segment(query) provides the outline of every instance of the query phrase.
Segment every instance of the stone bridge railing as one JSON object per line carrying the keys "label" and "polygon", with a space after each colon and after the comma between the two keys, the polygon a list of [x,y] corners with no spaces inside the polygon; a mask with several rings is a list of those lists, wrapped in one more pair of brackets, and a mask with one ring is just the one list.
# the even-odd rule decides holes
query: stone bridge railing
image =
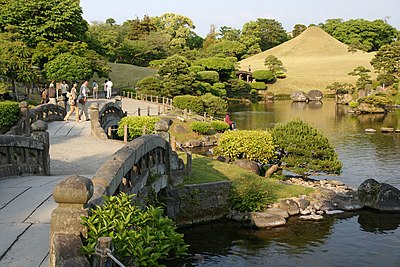
{"label": "stone bridge railing", "polygon": [[52,121],[62,121],[65,115],[65,108],[59,105],[49,104],[42,104],[30,109],[30,122],[32,123],[38,120],[47,121],[45,122]]}
{"label": "stone bridge railing", "polygon": [[87,208],[102,204],[104,195],[110,196],[123,192],[130,194],[137,194],[139,199],[145,197],[146,193],[152,190],[157,192],[166,187],[178,184],[182,181],[185,172],[183,162],[170,147],[168,130],[171,123],[161,120],[155,127],[157,134],[139,137],[128,143],[114,154],[109,160],[104,163],[96,173],[92,180],[81,176],[72,176],[65,179],[56,186],[53,192],[54,200],[58,203],[58,207],[52,211],[50,233],[50,266],[89,266],[85,256],[80,252],[81,236],[86,236],[86,229],[80,224],[82,216],[87,216]]}
{"label": "stone bridge railing", "polygon": [[37,175],[50,175],[49,137],[47,131],[47,124],[39,119],[31,125],[29,117],[29,110],[26,102],[20,102],[20,119],[17,125],[11,129],[6,135],[0,135],[0,177],[3,177],[19,175],[26,173]]}

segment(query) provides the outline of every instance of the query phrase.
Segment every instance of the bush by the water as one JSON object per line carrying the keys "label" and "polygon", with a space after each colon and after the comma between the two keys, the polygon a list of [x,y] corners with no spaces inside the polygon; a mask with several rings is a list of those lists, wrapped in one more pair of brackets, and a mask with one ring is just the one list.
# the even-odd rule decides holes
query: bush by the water
{"label": "bush by the water", "polygon": [[202,101],[199,97],[190,95],[183,95],[181,96],[175,96],[173,99],[173,105],[177,108],[184,110],[183,109],[191,110],[191,111],[196,113],[200,113],[204,112],[204,106]]}
{"label": "bush by the water", "polygon": [[331,145],[328,139],[316,129],[299,119],[295,119],[286,123],[281,123],[275,126],[272,130],[272,134],[275,145],[287,151],[289,155],[283,159],[287,164],[288,168],[298,172],[321,172],[339,174],[341,171],[342,165],[338,158],[338,156]]}
{"label": "bush by the water", "polygon": [[271,192],[269,188],[267,183],[261,178],[256,178],[242,179],[234,183],[229,195],[229,201],[233,209],[240,212],[246,212],[251,211],[255,212],[264,210],[270,204],[274,202],[276,198]]}
{"label": "bush by the water", "polygon": [[384,107],[387,105],[388,105],[392,104],[392,100],[385,94],[374,94],[376,95],[371,95],[364,97],[361,98],[357,101],[360,103],[364,103],[372,105],[378,107]]}
{"label": "bush by the water", "polygon": [[82,224],[88,228],[88,236],[82,249],[85,254],[92,255],[95,253],[95,248],[98,237],[111,237],[114,249],[113,253],[121,262],[127,266],[159,266],[159,260],[168,259],[185,255],[188,245],[185,245],[182,234],[176,232],[176,227],[171,219],[163,216],[163,210],[158,207],[149,206],[143,211],[139,207],[132,204],[132,196],[128,196],[124,192],[116,196],[106,197],[104,205],[91,211],[90,217],[82,217]]}
{"label": "bush by the water", "polygon": [[262,163],[268,163],[268,161],[275,157],[275,151],[276,151],[272,136],[269,132],[265,131],[257,130],[239,130],[235,131],[230,131],[224,132],[221,136],[219,140],[218,145],[214,150],[216,154],[230,158],[239,159],[244,159],[253,160]]}
{"label": "bush by the water", "polygon": [[0,129],[1,133],[6,131],[17,123],[19,119],[19,103],[11,101],[4,101],[0,102]]}
{"label": "bush by the water", "polygon": [[250,84],[250,85],[252,89],[261,90],[265,90],[267,87],[265,83],[263,82],[253,82],[251,83]]}
{"label": "bush by the water", "polygon": [[122,118],[120,122],[119,122],[117,134],[119,137],[123,138],[124,134],[124,126],[127,125],[128,127],[128,141],[135,139],[137,137],[141,136],[143,133],[143,128],[145,125],[147,132],[152,133],[154,130],[155,123],[159,121],[160,119],[155,117],[135,116],[128,116],[130,117],[126,117]]}
{"label": "bush by the water", "polygon": [[224,115],[227,109],[227,102],[221,98],[213,95],[211,93],[207,93],[201,96],[182,95],[184,96],[175,96],[173,99],[173,105],[180,109],[187,109],[193,112],[201,115],[205,112],[211,116],[220,116]]}
{"label": "bush by the water", "polygon": [[193,122],[190,126],[191,130],[196,133],[199,134],[206,135],[211,129],[211,124],[207,122]]}
{"label": "bush by the water", "polygon": [[215,131],[220,132],[224,132],[230,128],[228,124],[226,122],[222,121],[212,121],[211,124],[211,129],[212,127]]}

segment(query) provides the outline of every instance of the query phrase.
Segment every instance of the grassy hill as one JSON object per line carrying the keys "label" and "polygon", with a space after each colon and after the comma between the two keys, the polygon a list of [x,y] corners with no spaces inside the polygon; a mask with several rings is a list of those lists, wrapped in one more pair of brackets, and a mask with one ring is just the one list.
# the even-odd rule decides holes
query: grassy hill
{"label": "grassy hill", "polygon": [[348,46],[340,42],[318,27],[310,27],[300,35],[278,46],[240,61],[240,69],[246,70],[249,64],[253,70],[267,69],[264,65],[264,61],[267,56],[273,55],[283,62],[283,64],[287,71],[287,78],[278,80],[275,84],[268,85],[268,90],[276,93],[285,94],[289,94],[295,91],[303,91],[307,92],[314,89],[320,90],[326,92],[326,87],[334,82],[349,83],[355,84],[357,78],[347,74],[359,66],[363,66],[371,70],[371,75],[374,76],[373,69],[369,62],[373,59],[374,53],[365,53],[361,51],[350,53],[347,50]]}
{"label": "grassy hill", "polygon": [[[127,85],[135,85],[137,81],[147,76],[153,75],[157,73],[157,70],[144,67],[142,67],[126,64],[112,63],[108,63],[111,68],[111,71],[109,75],[114,84],[116,88]],[[100,84],[104,83],[105,78],[98,78],[96,74],[93,78]]]}

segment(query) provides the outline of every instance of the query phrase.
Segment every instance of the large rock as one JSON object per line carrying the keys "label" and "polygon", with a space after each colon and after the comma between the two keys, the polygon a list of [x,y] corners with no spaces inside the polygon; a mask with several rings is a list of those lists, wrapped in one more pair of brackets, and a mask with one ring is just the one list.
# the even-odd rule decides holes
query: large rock
{"label": "large rock", "polygon": [[238,159],[233,162],[233,164],[238,166],[242,168],[250,171],[258,175],[260,175],[260,171],[259,166],[255,161],[246,160],[242,159]]}
{"label": "large rock", "polygon": [[295,91],[297,92],[293,92],[290,96],[292,101],[295,102],[304,102],[308,101],[308,98],[306,93],[302,91]]}
{"label": "large rock", "polygon": [[339,193],[335,195],[332,201],[338,210],[339,209],[345,211],[353,211],[362,209],[364,206],[363,204],[359,199],[356,191],[349,191],[345,193]]}
{"label": "large rock", "polygon": [[312,90],[308,92],[307,95],[309,101],[321,101],[323,97],[323,95],[321,91],[317,90]]}
{"label": "large rock", "polygon": [[380,183],[373,179],[368,179],[361,184],[358,189],[358,195],[360,200],[364,205],[365,207],[369,207],[380,211],[391,212],[400,212],[400,190],[388,184],[384,183]]}
{"label": "large rock", "polygon": [[386,112],[385,108],[376,106],[376,105],[369,104],[365,103],[361,103],[358,107],[358,111],[362,113],[384,113]]}
{"label": "large rock", "polygon": [[273,214],[264,212],[250,212],[250,217],[252,221],[257,228],[270,228],[280,226],[282,226],[286,224],[286,219],[281,216],[277,214]]}
{"label": "large rock", "polygon": [[276,205],[274,206],[283,210],[286,210],[289,214],[290,215],[295,215],[299,214],[300,210],[300,209],[297,203],[292,199],[284,199],[280,201],[277,203],[273,205]]}

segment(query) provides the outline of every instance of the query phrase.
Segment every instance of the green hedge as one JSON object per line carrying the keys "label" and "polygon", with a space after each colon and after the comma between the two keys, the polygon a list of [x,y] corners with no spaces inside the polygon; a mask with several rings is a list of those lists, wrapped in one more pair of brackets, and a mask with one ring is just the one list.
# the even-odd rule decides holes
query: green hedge
{"label": "green hedge", "polygon": [[214,71],[199,71],[198,73],[197,71],[196,78],[197,80],[207,82],[211,84],[217,83],[219,80],[219,76],[218,72]]}
{"label": "green hedge", "polygon": [[221,155],[229,158],[244,159],[252,160],[266,164],[270,160],[275,157],[275,147],[272,136],[269,132],[265,131],[257,130],[237,130],[235,131],[228,131],[222,134],[219,140],[218,145],[214,150],[217,155]]}
{"label": "green hedge", "polygon": [[212,121],[211,124],[211,129],[212,127],[215,131],[220,132],[224,132],[230,128],[228,124],[226,122],[222,121]]}
{"label": "green hedge", "polygon": [[211,127],[210,123],[206,122],[193,122],[190,126],[191,130],[196,133],[199,134],[205,135],[208,134],[211,129]]}
{"label": "green hedge", "polygon": [[204,106],[202,101],[199,97],[188,95],[185,95],[181,96],[175,96],[173,99],[173,105],[178,108],[181,109],[187,109],[193,111],[191,112],[199,113],[203,113],[204,111]]}
{"label": "green hedge", "polygon": [[298,172],[322,172],[340,174],[342,166],[334,149],[327,138],[316,129],[299,119],[295,119],[286,123],[277,124],[272,130],[272,134],[274,142],[277,146],[287,151],[289,155],[283,159],[289,169]]}
{"label": "green hedge", "polygon": [[277,82],[276,81],[276,77],[272,71],[266,70],[257,70],[253,72],[252,75],[253,78],[260,82],[271,83]]}
{"label": "green hedge", "polygon": [[261,90],[266,90],[267,88],[266,84],[263,82],[253,82],[251,83],[250,84],[250,85],[252,89]]}
{"label": "green hedge", "polygon": [[190,71],[196,74],[199,72],[205,71],[205,67],[201,66],[191,66],[190,68],[189,66],[189,71]]}
{"label": "green hedge", "polygon": [[4,131],[6,131],[17,123],[19,119],[19,103],[11,101],[3,101],[1,102],[0,103],[0,128]]}
{"label": "green hedge", "polygon": [[206,93],[200,97],[204,107],[204,112],[207,112],[208,115],[213,116],[224,116],[227,110],[228,106],[227,102],[223,99],[219,97],[215,96],[210,93]]}
{"label": "green hedge", "polygon": [[142,135],[143,133],[143,128],[145,125],[148,133],[152,133],[154,130],[155,123],[159,121],[160,119],[155,117],[135,116],[128,116],[130,117],[126,117],[122,118],[120,122],[119,122],[117,134],[119,137],[123,138],[124,134],[124,125],[128,125],[128,141],[132,140]]}

